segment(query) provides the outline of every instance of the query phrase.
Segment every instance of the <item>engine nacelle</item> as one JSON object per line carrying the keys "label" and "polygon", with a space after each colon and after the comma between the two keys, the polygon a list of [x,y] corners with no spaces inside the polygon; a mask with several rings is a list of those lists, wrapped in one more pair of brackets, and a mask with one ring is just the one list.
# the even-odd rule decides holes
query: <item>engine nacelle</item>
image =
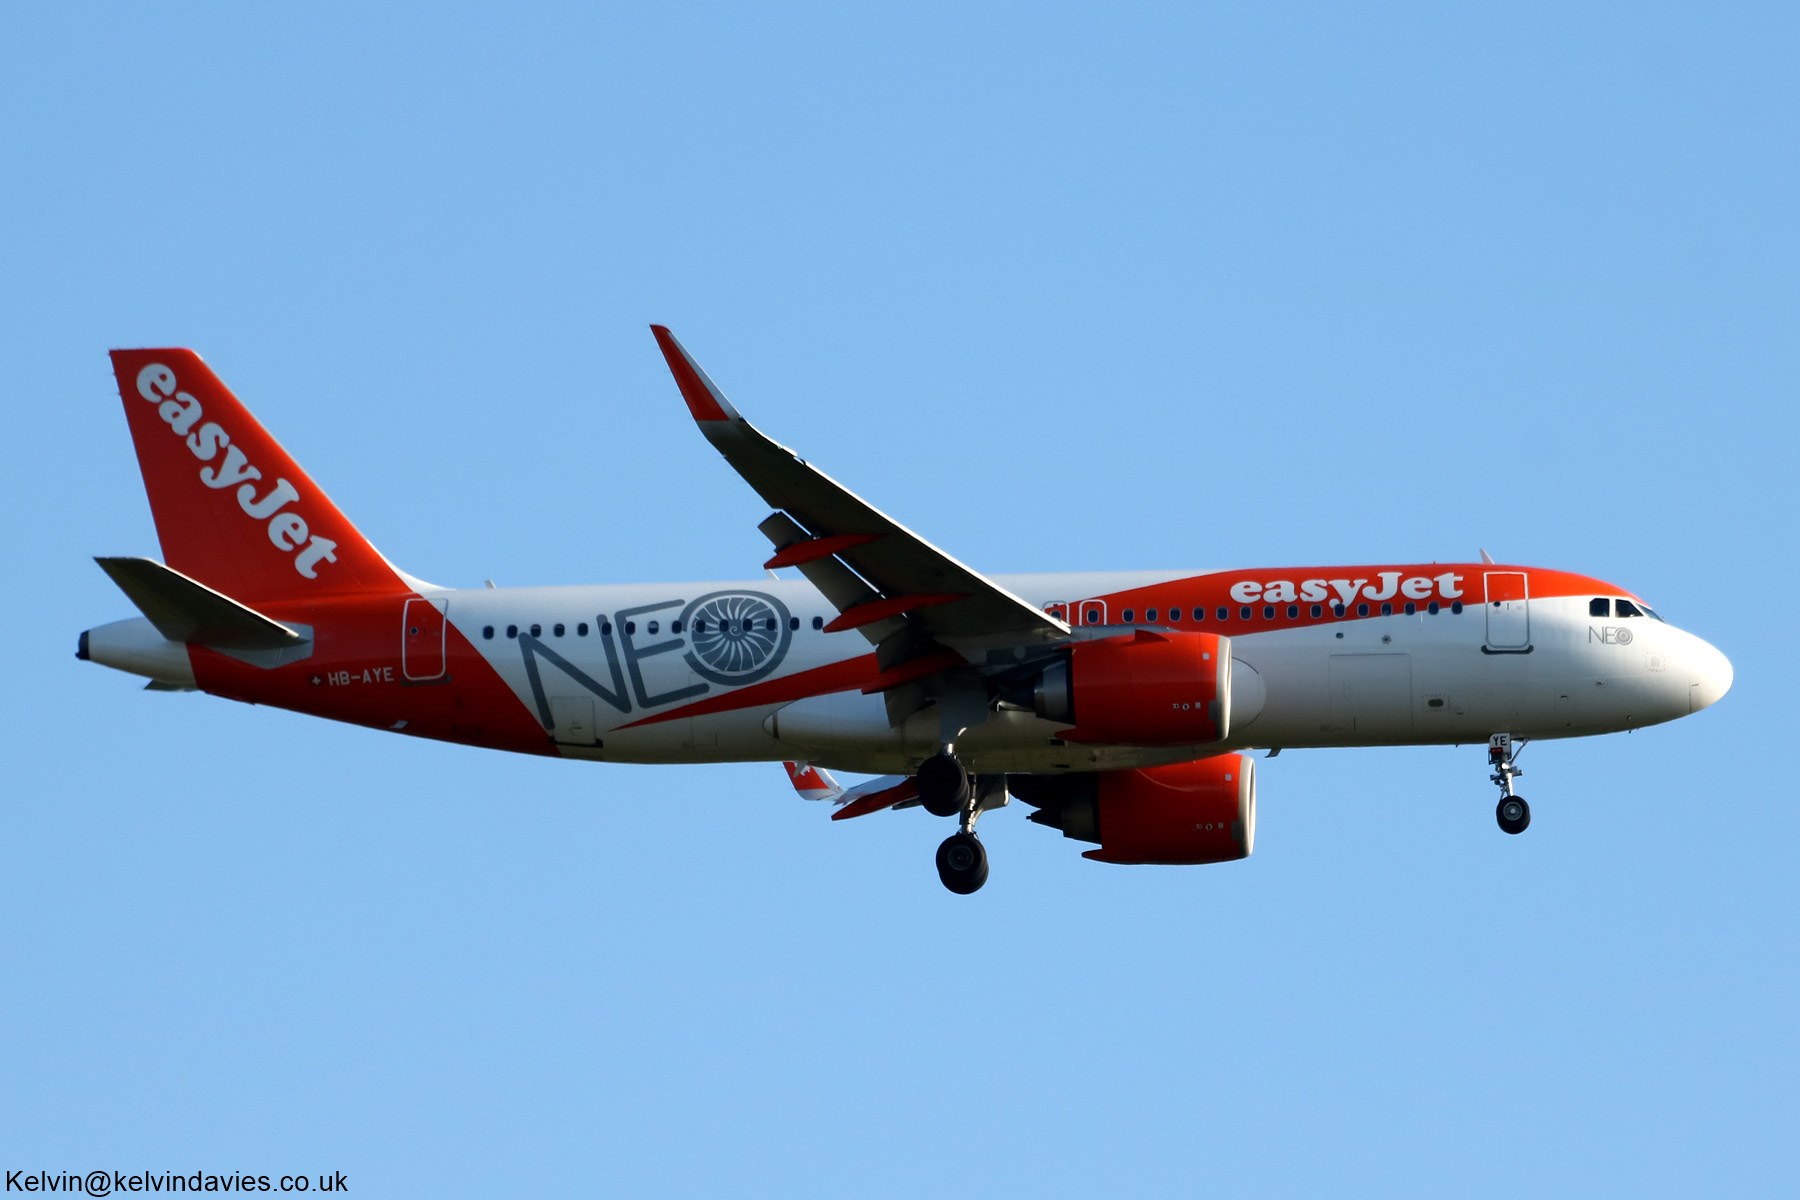
{"label": "engine nacelle", "polygon": [[1243,755],[1229,754],[1192,762],[1140,769],[1050,776],[1008,776],[1008,789],[1021,801],[1039,810],[1028,815],[1031,821],[1060,829],[1067,837],[1099,844],[1083,855],[1091,860],[1128,864],[1205,864],[1241,860],[1252,853],[1255,833],[1255,761]]}
{"label": "engine nacelle", "polygon": [[1067,658],[1046,668],[1033,694],[1036,714],[1048,720],[1070,723],[1075,727],[1059,736],[1074,742],[1145,745],[1204,744],[1223,740],[1230,731],[1231,659],[1229,638],[1207,633],[1140,631],[1115,637],[1074,643]]}

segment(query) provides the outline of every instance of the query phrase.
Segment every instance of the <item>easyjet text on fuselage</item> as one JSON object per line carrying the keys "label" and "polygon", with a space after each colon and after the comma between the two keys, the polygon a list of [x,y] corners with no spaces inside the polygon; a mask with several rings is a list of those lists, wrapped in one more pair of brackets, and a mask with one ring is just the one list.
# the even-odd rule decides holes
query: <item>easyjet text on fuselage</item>
{"label": "easyjet text on fuselage", "polygon": [[1398,598],[1415,601],[1438,600],[1448,602],[1461,598],[1464,594],[1460,586],[1463,576],[1455,572],[1446,572],[1436,575],[1409,575],[1401,571],[1380,571],[1370,578],[1242,580],[1230,586],[1230,596],[1236,603],[1332,603],[1347,606],[1361,601],[1384,602]]}

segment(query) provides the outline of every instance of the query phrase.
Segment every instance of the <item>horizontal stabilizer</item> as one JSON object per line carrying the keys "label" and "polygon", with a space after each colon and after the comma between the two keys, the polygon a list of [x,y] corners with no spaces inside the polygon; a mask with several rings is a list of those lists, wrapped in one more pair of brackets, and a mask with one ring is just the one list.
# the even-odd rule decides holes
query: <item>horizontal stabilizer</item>
{"label": "horizontal stabilizer", "polygon": [[226,650],[268,650],[292,646],[303,640],[298,632],[162,564],[140,557],[99,557],[95,560],[164,638],[176,643],[195,644]]}

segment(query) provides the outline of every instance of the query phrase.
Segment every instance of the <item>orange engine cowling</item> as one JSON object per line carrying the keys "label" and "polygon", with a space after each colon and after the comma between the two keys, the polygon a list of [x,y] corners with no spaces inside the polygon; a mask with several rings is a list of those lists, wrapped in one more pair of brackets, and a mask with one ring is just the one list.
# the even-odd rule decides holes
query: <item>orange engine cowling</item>
{"label": "orange engine cowling", "polygon": [[1104,862],[1134,864],[1205,864],[1241,860],[1252,853],[1255,831],[1255,762],[1244,755],[1228,754],[1192,762],[1150,768],[1052,776],[1008,776],[1008,788],[1019,800],[1037,809],[1028,819],[1061,830],[1067,837],[1099,844],[1083,857]]}
{"label": "orange engine cowling", "polygon": [[1038,716],[1075,726],[1060,736],[1074,742],[1150,745],[1205,744],[1222,740],[1229,734],[1231,657],[1229,639],[1210,633],[1140,631],[1111,638],[1073,643],[1068,657],[1045,669],[1032,698]]}

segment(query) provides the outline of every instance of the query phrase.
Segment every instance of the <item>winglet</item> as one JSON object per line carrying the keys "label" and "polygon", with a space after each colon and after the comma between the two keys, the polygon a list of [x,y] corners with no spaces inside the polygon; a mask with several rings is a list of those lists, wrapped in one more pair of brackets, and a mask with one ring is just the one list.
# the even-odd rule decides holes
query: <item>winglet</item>
{"label": "winglet", "polygon": [[835,800],[843,794],[843,790],[829,773],[810,766],[792,761],[785,761],[783,765],[797,794],[808,801]]}
{"label": "winglet", "polygon": [[828,800],[839,806],[832,814],[832,820],[850,819],[896,806],[917,803],[917,786],[914,778],[901,776],[885,776],[844,789],[828,771],[793,761],[785,761],[783,765],[796,791],[802,798],[813,801]]}
{"label": "winglet", "polygon": [[652,324],[652,331],[694,419],[703,423],[741,420],[740,415],[666,327]]}

